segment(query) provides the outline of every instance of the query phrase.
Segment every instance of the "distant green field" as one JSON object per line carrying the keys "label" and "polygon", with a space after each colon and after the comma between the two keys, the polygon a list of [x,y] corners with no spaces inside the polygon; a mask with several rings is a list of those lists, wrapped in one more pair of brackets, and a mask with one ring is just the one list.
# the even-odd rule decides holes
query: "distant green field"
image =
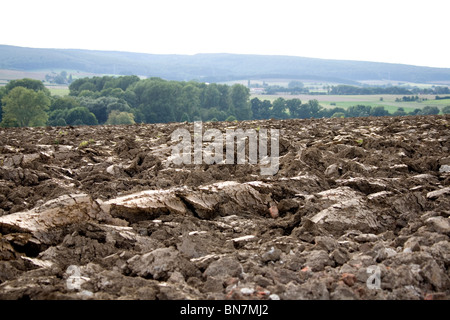
{"label": "distant green field", "polygon": [[52,96],[65,96],[69,94],[69,92],[70,92],[68,87],[53,87],[47,86],[48,90],[49,89]]}
{"label": "distant green field", "polygon": [[395,101],[397,98],[402,99],[403,95],[252,95],[251,98],[257,97],[261,100],[268,100],[272,102],[279,97],[286,99],[290,99],[297,98],[304,102],[315,99],[319,101],[320,105],[325,108],[329,108],[340,107],[345,109],[349,107],[358,105],[375,106],[382,106],[391,113],[395,112],[398,108],[402,107],[406,113],[418,108],[420,109],[426,106],[435,106],[441,109],[446,106],[450,106],[450,99],[435,100],[435,95],[422,95],[419,97],[427,100],[421,101],[417,101],[399,102]]}
{"label": "distant green field", "polygon": [[73,80],[86,77],[99,76],[103,76],[103,74],[98,74],[82,72],[76,70],[64,70],[60,69],[25,71],[12,70],[0,69],[0,86],[7,85],[8,81],[20,79],[27,78],[44,81],[44,85],[49,89],[52,95],[64,96],[69,94],[69,90],[67,85],[60,85],[52,83],[45,82],[45,76],[54,73],[58,73],[62,71],[66,71],[68,74],[72,75]]}

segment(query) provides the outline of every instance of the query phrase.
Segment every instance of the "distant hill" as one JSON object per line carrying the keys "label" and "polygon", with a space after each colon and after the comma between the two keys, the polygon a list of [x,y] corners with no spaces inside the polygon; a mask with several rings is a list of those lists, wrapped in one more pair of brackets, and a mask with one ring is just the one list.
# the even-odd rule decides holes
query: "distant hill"
{"label": "distant hill", "polygon": [[110,51],[97,51],[73,49],[45,49],[0,45],[0,69],[18,70],[25,71],[60,69],[64,70],[76,70],[89,73],[126,75],[133,74],[151,77],[159,77],[172,80],[197,80],[209,82],[216,82],[243,79],[308,79],[351,84],[357,82],[367,80],[387,80],[420,83],[450,83],[450,68],[435,68],[398,64],[342,60],[334,60],[287,56],[250,55],[236,54],[208,54],[182,55],[150,54]]}

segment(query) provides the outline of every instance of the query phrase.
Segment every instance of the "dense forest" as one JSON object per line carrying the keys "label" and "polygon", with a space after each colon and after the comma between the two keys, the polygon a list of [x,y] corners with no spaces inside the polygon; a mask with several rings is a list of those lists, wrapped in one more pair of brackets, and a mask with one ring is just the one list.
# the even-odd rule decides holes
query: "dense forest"
{"label": "dense forest", "polygon": [[99,123],[106,123],[112,111],[123,112],[132,114],[135,122],[154,123],[159,123],[204,120],[202,121],[214,120],[222,121],[228,118],[240,120],[252,119],[251,110],[249,102],[249,89],[242,85],[236,84],[231,86],[218,84],[210,84],[195,82],[168,81],[158,78],[153,78],[142,80],[135,76],[126,76],[115,78],[108,76],[78,79],[69,86],[70,92],[70,97],[75,97],[80,104],[90,110],[96,117]]}
{"label": "dense forest", "polygon": [[[229,85],[197,82],[170,81],[159,78],[141,79],[136,76],[124,76],[118,77],[104,76],[78,79],[70,83],[68,96],[53,96],[41,81],[30,79],[11,80],[6,86],[0,88],[0,119],[2,127],[85,125],[114,124],[155,123],[206,121],[226,121],[260,119],[271,119],[341,117],[382,116],[392,115],[382,106],[375,107],[360,105],[352,106],[348,108],[323,108],[316,99],[304,102],[298,99],[285,99],[280,97],[272,101],[256,98],[250,99],[249,88],[240,84]],[[393,115],[437,114],[441,111],[436,107],[426,107],[407,113],[400,107]],[[445,114],[449,112],[450,106],[442,109]]]}
{"label": "dense forest", "polygon": [[[194,82],[169,81],[158,78],[153,78],[141,80],[136,76],[125,76],[119,77],[106,76],[77,79],[71,83],[69,96],[51,96],[49,90],[45,88],[41,81],[29,79],[15,80],[11,81],[4,87],[0,89],[0,97],[2,104],[2,126],[16,126],[49,125],[53,126],[74,125],[116,124],[151,123],[161,123],[198,120],[207,121],[241,120],[252,119],[249,89],[242,85],[236,84],[231,86],[225,85]],[[36,110],[35,114],[29,111]]]}

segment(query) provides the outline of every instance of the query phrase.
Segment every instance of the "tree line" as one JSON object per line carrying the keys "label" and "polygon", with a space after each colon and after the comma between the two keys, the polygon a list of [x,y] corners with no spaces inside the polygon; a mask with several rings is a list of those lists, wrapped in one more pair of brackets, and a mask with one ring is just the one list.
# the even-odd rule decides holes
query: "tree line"
{"label": "tree line", "polygon": [[[70,92],[67,97],[51,96],[49,90],[45,88],[41,81],[29,79],[15,80],[11,81],[4,87],[0,89],[0,96],[3,119],[2,126],[33,126],[48,125],[53,126],[76,125],[116,124],[151,123],[160,123],[190,121],[202,121],[247,120],[252,118],[251,109],[249,99],[250,95],[248,87],[238,84],[232,85],[210,84],[195,82],[169,81],[158,78],[153,78],[142,80],[136,76],[125,76],[117,77],[106,76],[102,77],[84,78],[73,81],[69,87]],[[30,113],[25,110],[35,110],[36,114]]]}
{"label": "tree line", "polygon": [[291,81],[287,87],[276,85],[263,85],[265,94],[271,95],[281,93],[297,94],[344,95],[367,95],[390,94],[400,95],[429,94],[446,94],[450,93],[450,89],[445,86],[437,86],[428,88],[389,86],[362,86],[364,87],[348,85],[323,86],[324,91],[318,92],[307,88],[299,81]]}
{"label": "tree line", "polygon": [[[136,76],[124,76],[118,77],[105,76],[77,79],[69,85],[69,96],[53,96],[40,80],[24,79],[10,81],[6,86],[0,88],[0,123],[4,127],[86,125],[109,124],[158,123],[193,121],[231,121],[235,120],[309,118],[339,117],[382,116],[392,115],[380,105],[375,107],[359,105],[346,108],[323,108],[316,99],[304,103],[299,99],[285,99],[280,97],[272,101],[256,98],[250,99],[249,89],[242,85],[210,84],[192,81],[170,81],[159,78],[140,79]],[[393,115],[433,114],[439,113],[438,107],[425,107],[409,113],[400,108]],[[441,110],[446,113],[450,107]]]}
{"label": "tree line", "polygon": [[[268,100],[261,101],[259,98],[253,98],[251,102],[253,118],[259,120],[271,118],[279,119],[300,118],[298,119],[317,118],[352,117],[385,116],[427,115],[432,115],[439,114],[440,110],[434,106],[427,106],[422,108],[418,108],[408,113],[404,111],[404,108],[399,108],[392,114],[382,106],[374,106],[358,105],[349,107],[345,109],[340,107],[328,108],[322,108],[317,100],[310,100],[306,103],[302,103],[300,99],[285,99],[280,97],[274,100],[273,103]],[[450,113],[450,106],[442,108],[443,113]]]}
{"label": "tree line", "polygon": [[445,86],[438,86],[430,88],[421,88],[415,87],[411,88],[394,86],[389,86],[381,87],[383,86],[369,87],[361,87],[346,85],[338,85],[336,86],[332,86],[329,94],[334,95],[364,95],[387,94],[403,94],[407,95],[414,94],[445,94],[450,93],[450,89]]}

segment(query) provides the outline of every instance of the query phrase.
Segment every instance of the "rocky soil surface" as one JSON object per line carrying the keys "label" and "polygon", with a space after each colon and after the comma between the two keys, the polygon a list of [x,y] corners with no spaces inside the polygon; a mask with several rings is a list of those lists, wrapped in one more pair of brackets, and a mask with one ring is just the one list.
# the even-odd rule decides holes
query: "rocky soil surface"
{"label": "rocky soil surface", "polygon": [[224,132],[229,128],[280,130],[279,172],[273,176],[261,176],[259,164],[175,165],[170,159],[172,147],[171,133],[179,127],[193,131],[193,123],[151,125],[0,129],[0,299],[372,299],[450,299],[450,293],[450,126],[450,116],[416,116],[367,118],[203,123],[203,129],[216,128]]}

